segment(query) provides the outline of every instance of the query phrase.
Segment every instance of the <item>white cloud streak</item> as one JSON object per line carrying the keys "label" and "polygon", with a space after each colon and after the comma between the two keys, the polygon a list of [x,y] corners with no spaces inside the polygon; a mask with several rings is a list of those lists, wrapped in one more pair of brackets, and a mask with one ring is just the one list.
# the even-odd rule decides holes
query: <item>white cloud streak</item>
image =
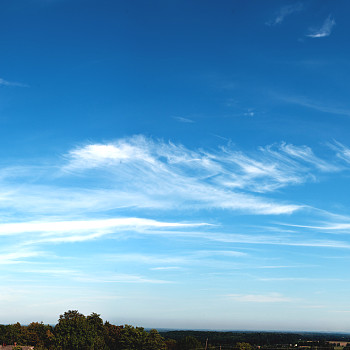
{"label": "white cloud streak", "polygon": [[278,10],[276,15],[273,20],[266,22],[267,25],[272,26],[278,25],[282,23],[286,17],[294,13],[299,12],[303,9],[303,4],[301,3],[294,3],[296,4],[287,5],[282,7]]}
{"label": "white cloud streak", "polygon": [[0,86],[19,87],[27,87],[29,86],[21,83],[15,82],[11,82],[4,79],[0,78]]}
{"label": "white cloud streak", "polygon": [[329,15],[324,22],[321,27],[316,29],[314,28],[310,29],[310,33],[306,36],[308,37],[313,38],[322,38],[330,36],[331,33],[336,23],[334,19],[331,15]]}
{"label": "white cloud streak", "polygon": [[28,250],[24,250],[22,249],[20,250],[16,249],[15,251],[11,252],[4,253],[0,253],[0,265],[15,264],[26,262],[27,257],[28,258],[35,257],[39,256],[39,252],[32,251]]}
{"label": "white cloud streak", "polygon": [[334,223],[323,223],[323,225],[303,225],[289,224],[288,226],[294,227],[305,228],[316,230],[331,231],[346,231],[350,233],[350,224],[349,222],[345,223],[338,223],[332,222]]}
{"label": "white cloud streak", "polygon": [[310,148],[306,146],[297,147],[293,145],[283,143],[281,146],[281,150],[292,158],[299,160],[305,163],[308,163],[319,169],[321,171],[325,172],[329,172],[338,171],[339,167],[335,165],[325,161],[316,156]]}
{"label": "white cloud streak", "polygon": [[325,113],[333,114],[335,115],[350,116],[350,109],[348,109],[336,106],[330,105],[332,104],[327,105],[322,101],[312,100],[304,97],[298,96],[287,96],[275,95],[277,98],[288,103],[296,104],[297,105],[308,108]]}
{"label": "white cloud streak", "polygon": [[276,245],[285,246],[304,247],[323,248],[346,249],[350,249],[350,243],[338,240],[316,239],[310,239],[306,238],[298,239],[292,236],[272,235],[263,235],[241,234],[234,234],[212,233],[213,234],[202,233],[201,237],[209,240],[226,243],[237,243],[257,245]]}
{"label": "white cloud streak", "polygon": [[243,252],[231,250],[212,250],[210,251],[203,250],[199,251],[192,251],[186,254],[176,255],[168,255],[151,254],[153,255],[145,254],[134,253],[124,254],[114,254],[104,255],[99,258],[109,261],[118,262],[139,263],[151,265],[163,265],[167,264],[174,265],[182,265],[186,264],[187,265],[191,264],[192,265],[197,262],[201,264],[209,258],[213,258],[217,257],[221,259],[224,258],[240,258],[248,256]]}
{"label": "white cloud streak", "polygon": [[4,220],[8,217],[19,216],[28,221],[38,216],[40,222],[42,217],[62,217],[74,219],[87,216],[92,217],[99,213],[126,208],[132,209],[180,210],[223,209],[231,211],[241,211],[253,214],[290,214],[304,207],[300,205],[276,201],[265,196],[285,187],[316,180],[318,173],[340,171],[345,166],[319,158],[309,147],[283,143],[262,147],[254,152],[244,153],[227,146],[214,151],[191,150],[181,145],[136,136],[104,144],[91,144],[73,149],[65,157],[66,162],[59,171],[57,163],[47,167],[11,167],[0,169],[0,183],[2,190],[0,197],[0,207]]}
{"label": "white cloud streak", "polygon": [[93,220],[62,221],[28,222],[12,223],[0,224],[0,236],[25,235],[25,239],[22,241],[22,245],[34,245],[40,243],[66,243],[81,242],[98,239],[104,236],[113,234],[118,235],[128,232],[134,233],[147,233],[150,229],[154,234],[156,230],[167,228],[175,230],[178,229],[191,228],[205,226],[211,226],[205,223],[192,223],[164,222],[148,219],[128,217],[130,218],[116,218]]}
{"label": "white cloud streak", "polygon": [[177,116],[172,118],[174,118],[174,119],[180,122],[185,123],[193,123],[195,122],[191,119]]}
{"label": "white cloud streak", "polygon": [[286,297],[278,293],[270,293],[268,294],[231,294],[227,295],[228,298],[232,300],[240,302],[259,303],[271,303],[290,302],[295,301],[294,299]]}
{"label": "white cloud streak", "polygon": [[136,283],[141,284],[145,283],[150,284],[165,284],[174,283],[171,281],[156,279],[152,279],[146,278],[142,276],[129,274],[115,274],[113,275],[109,275],[108,277],[100,276],[96,276],[88,277],[90,276],[82,277],[76,277],[76,280],[81,282],[92,283]]}
{"label": "white cloud streak", "polygon": [[115,219],[69,221],[55,222],[32,222],[14,223],[0,224],[0,235],[9,235],[22,233],[39,232],[55,233],[98,230],[101,229],[119,228],[133,230],[137,230],[149,228],[176,228],[193,227],[209,225],[205,223],[197,223],[199,224],[160,222],[155,220],[138,218],[114,218]]}
{"label": "white cloud streak", "polygon": [[[297,238],[295,234],[291,235],[275,234],[267,235],[269,234],[235,233],[223,233],[215,230],[205,231],[198,231],[194,230],[184,231],[178,230],[174,231],[161,230],[155,231],[144,232],[144,234],[156,235],[168,237],[170,236],[191,238],[216,242],[227,244],[262,245],[300,247],[318,248],[341,249],[350,250],[350,244],[345,240],[341,240],[322,238],[310,238],[305,232]],[[225,251],[221,250],[217,251],[217,255],[225,256]],[[299,226],[303,228],[308,226]]]}
{"label": "white cloud streak", "polygon": [[333,144],[329,144],[329,147],[335,151],[338,158],[344,161],[348,164],[350,164],[350,148],[338,142],[334,142]]}
{"label": "white cloud streak", "polygon": [[296,281],[315,282],[339,282],[350,281],[347,279],[327,278],[319,278],[299,277],[275,277],[271,278],[256,278],[260,281],[264,281],[268,282],[273,281],[279,281],[284,282],[289,281],[293,282]]}
{"label": "white cloud streak", "polygon": [[260,153],[252,156],[227,148],[223,148],[218,152],[192,151],[180,145],[176,145],[171,143],[157,142],[139,136],[120,140],[112,144],[101,144],[89,145],[72,150],[67,156],[68,164],[62,168],[64,172],[81,176],[96,170],[95,176],[108,173],[113,182],[118,185],[118,196],[121,205],[132,205],[129,201],[142,196],[145,200],[139,200],[137,205],[152,206],[158,203],[160,207],[172,207],[179,204],[196,208],[221,208],[233,210],[241,210],[264,214],[276,214],[291,213],[301,207],[296,205],[275,202],[266,198],[246,193],[246,190],[258,193],[269,192],[288,185],[301,183],[310,179],[310,166],[322,171],[330,171],[335,169],[325,162],[316,157],[309,148],[282,144],[260,149]]}

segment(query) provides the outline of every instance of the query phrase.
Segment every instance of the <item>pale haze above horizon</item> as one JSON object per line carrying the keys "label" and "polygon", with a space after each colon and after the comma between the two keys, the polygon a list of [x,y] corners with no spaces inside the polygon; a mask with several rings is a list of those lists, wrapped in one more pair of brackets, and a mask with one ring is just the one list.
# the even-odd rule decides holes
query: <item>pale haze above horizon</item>
{"label": "pale haze above horizon", "polygon": [[1,69],[0,74],[0,324],[39,322],[54,324],[66,310],[77,310],[86,315],[96,311],[107,322],[152,328],[350,332],[350,87],[350,2],[314,0],[302,1],[186,0],[3,0],[0,4]]}

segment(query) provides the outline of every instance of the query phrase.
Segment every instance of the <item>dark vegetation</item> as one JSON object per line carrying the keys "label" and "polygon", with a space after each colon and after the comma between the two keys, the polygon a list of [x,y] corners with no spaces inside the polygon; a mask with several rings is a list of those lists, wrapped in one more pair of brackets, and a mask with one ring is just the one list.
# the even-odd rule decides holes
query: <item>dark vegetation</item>
{"label": "dark vegetation", "polygon": [[[117,326],[102,320],[99,315],[95,313],[85,316],[77,311],[68,311],[59,317],[58,323],[54,326],[33,322],[25,327],[18,323],[10,325],[0,325],[0,346],[8,344],[16,344],[15,349],[21,349],[21,346],[34,346],[36,350],[152,350],[193,350],[205,349],[209,350],[220,349],[242,350],[271,349],[286,349],[339,350],[339,344],[332,345],[332,341],[350,342],[350,335],[338,334],[310,333],[253,332],[224,332],[202,331],[173,331],[159,332],[154,329],[147,331],[141,327],[134,327],[129,325]],[[350,346],[346,346],[343,350],[350,350]]]}
{"label": "dark vegetation", "polygon": [[267,348],[270,346],[276,347],[277,346],[284,347],[291,344],[301,346],[312,346],[311,340],[314,342],[314,346],[323,344],[334,341],[350,342],[350,335],[341,333],[315,333],[303,332],[299,333],[281,332],[246,332],[242,331],[230,332],[222,331],[218,332],[214,331],[165,331],[159,333],[165,338],[170,338],[178,341],[188,336],[198,339],[201,343],[205,343],[206,339],[210,339],[210,344],[215,345],[230,346],[231,348],[238,343],[248,343],[252,345]]}
{"label": "dark vegetation", "polygon": [[27,326],[22,326],[18,323],[11,325],[0,325],[0,344],[17,344],[16,350],[20,346],[29,345],[34,346],[36,350],[43,350],[47,349],[58,350],[124,350],[128,349],[147,350],[167,350],[166,343],[156,330],[151,330],[147,333],[142,327],[134,327],[129,325],[119,326],[113,325],[108,322],[103,323],[103,321],[98,314],[93,313],[87,317],[77,311],[69,311],[61,315],[57,324],[53,326],[35,322],[31,323]]}

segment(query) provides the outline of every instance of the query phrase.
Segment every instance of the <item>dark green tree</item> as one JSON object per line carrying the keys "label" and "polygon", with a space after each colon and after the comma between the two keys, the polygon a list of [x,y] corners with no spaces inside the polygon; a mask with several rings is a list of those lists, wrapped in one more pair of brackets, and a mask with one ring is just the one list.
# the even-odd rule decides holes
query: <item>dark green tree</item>
{"label": "dark green tree", "polygon": [[5,326],[6,328],[6,332],[5,339],[2,341],[8,344],[12,344],[16,343],[21,344],[25,344],[26,340],[25,333],[25,331],[19,322],[15,324]]}
{"label": "dark green tree", "polygon": [[176,345],[176,349],[179,350],[190,350],[201,349],[202,347],[202,345],[195,337],[191,336],[186,336],[186,337],[178,341]]}
{"label": "dark green tree", "polygon": [[147,334],[144,344],[143,349],[144,350],[165,350],[167,349],[166,344],[163,337],[159,334],[157,330],[153,329]]}
{"label": "dark green tree", "polygon": [[119,326],[113,325],[108,322],[105,322],[104,327],[104,338],[106,346],[111,350],[118,350],[119,348],[119,343],[121,335],[121,331],[123,327],[124,326]]}
{"label": "dark green tree", "polygon": [[252,346],[248,343],[244,342],[238,342],[235,347],[235,350],[252,350]]}
{"label": "dark green tree", "polygon": [[123,325],[125,326],[121,329],[120,336],[118,343],[118,350],[143,350],[143,345],[147,336],[147,332],[141,327],[134,327],[130,325]]}
{"label": "dark green tree", "polygon": [[104,335],[105,331],[103,321],[100,317],[100,315],[96,313],[92,313],[91,315],[87,316],[87,321],[90,328],[93,329],[95,334],[96,334],[94,342],[93,347],[94,350],[103,350],[108,349],[108,348],[105,343],[105,339]]}
{"label": "dark green tree", "polygon": [[41,322],[42,323],[35,322],[31,322],[26,328],[26,339],[27,337],[26,345],[30,345],[35,346],[36,349],[48,349],[54,342],[54,340],[53,327],[49,325],[45,325]]}
{"label": "dark green tree", "polygon": [[97,332],[92,324],[88,322],[87,318],[76,310],[69,310],[69,311],[60,316],[58,323],[55,328],[55,333],[56,345],[58,349],[69,350],[93,350],[96,340],[97,336]]}
{"label": "dark green tree", "polygon": [[165,341],[165,342],[167,350],[176,350],[176,340],[172,339],[168,339],[166,340]]}

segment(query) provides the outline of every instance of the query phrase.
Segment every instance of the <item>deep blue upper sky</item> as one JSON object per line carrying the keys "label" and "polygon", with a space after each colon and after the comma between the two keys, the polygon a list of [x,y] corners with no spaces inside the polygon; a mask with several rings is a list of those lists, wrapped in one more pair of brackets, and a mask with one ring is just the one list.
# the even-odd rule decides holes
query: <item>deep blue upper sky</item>
{"label": "deep blue upper sky", "polygon": [[349,1],[226,1],[2,0],[0,6],[0,271],[4,288],[0,293],[1,323],[39,321],[54,323],[59,314],[71,308],[86,313],[97,312],[112,322],[156,327],[232,329],[260,329],[349,331],[349,228],[350,112]]}
{"label": "deep blue upper sky", "polygon": [[[292,102],[288,103],[283,99],[306,100],[347,110],[348,85],[346,77],[349,73],[347,38],[347,10],[349,6],[346,1],[298,2],[296,11],[285,16],[282,23],[272,24],[280,8],[294,5],[283,1],[246,2],[242,1],[223,1],[215,5],[210,1],[14,1],[1,2],[0,44],[2,49],[1,61],[4,79],[25,84],[30,88],[2,88],[1,119],[5,134],[0,137],[13,150],[13,136],[24,141],[30,134],[33,152],[37,152],[36,144],[53,140],[73,142],[82,139],[107,139],[133,134],[146,133],[152,136],[179,139],[190,146],[217,142],[210,133],[245,143],[250,147],[273,142],[277,132],[287,142],[317,142],[332,130],[332,136],[342,141],[346,140],[343,126],[349,118],[339,115],[330,117]],[[306,37],[311,27],[320,27],[329,15],[337,19],[331,37],[313,38]],[[185,127],[172,118],[179,117],[195,120],[196,124]],[[255,118],[248,118],[252,111]],[[252,136],[247,140],[246,132]]]}

